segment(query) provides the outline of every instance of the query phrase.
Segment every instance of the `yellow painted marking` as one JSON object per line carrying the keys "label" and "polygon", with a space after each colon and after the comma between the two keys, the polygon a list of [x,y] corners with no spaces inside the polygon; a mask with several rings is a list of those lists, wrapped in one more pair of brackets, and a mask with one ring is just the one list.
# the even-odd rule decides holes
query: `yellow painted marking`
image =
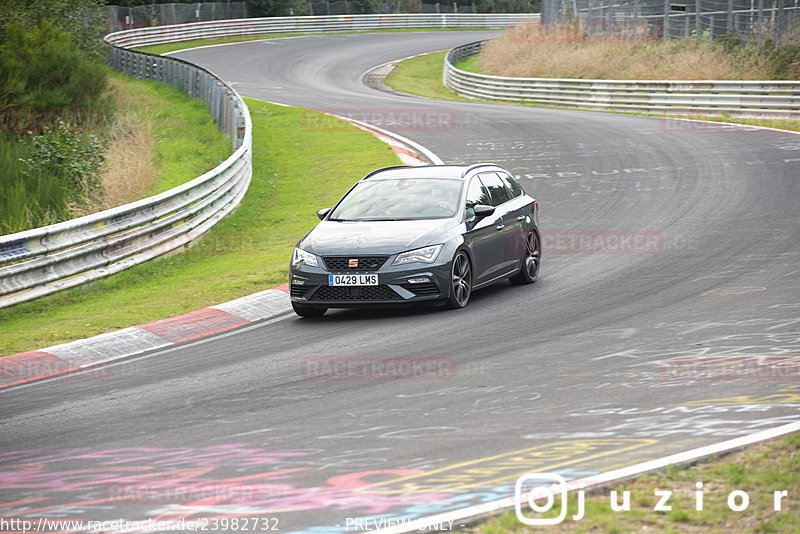
{"label": "yellow painted marking", "polygon": [[604,439],[563,441],[451,465],[423,473],[401,477],[374,484],[356,491],[369,493],[392,494],[416,492],[437,492],[473,489],[479,486],[493,486],[513,481],[523,473],[535,471],[545,472],[587,461],[650,446],[659,443],[654,439]]}

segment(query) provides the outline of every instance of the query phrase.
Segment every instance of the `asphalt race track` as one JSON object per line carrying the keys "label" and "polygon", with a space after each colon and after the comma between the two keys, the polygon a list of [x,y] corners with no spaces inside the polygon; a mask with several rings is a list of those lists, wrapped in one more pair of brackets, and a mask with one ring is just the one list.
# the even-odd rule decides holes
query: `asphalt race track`
{"label": "asphalt race track", "polygon": [[[556,472],[568,478],[597,473],[800,420],[800,135],[613,114],[429,100],[381,92],[361,84],[362,73],[390,60],[486,38],[489,32],[434,32],[312,36],[190,50],[175,55],[203,65],[234,84],[243,96],[335,112],[376,123],[426,146],[448,163],[496,162],[510,169],[540,202],[544,254],[541,278],[534,286],[498,285],[476,292],[465,310],[332,310],[321,320],[303,320],[291,315],[114,365],[102,379],[67,378],[41,382],[0,392],[0,508],[5,516],[137,520],[260,517],[282,532],[356,532],[385,517],[419,517],[512,495],[516,477],[527,472]],[[332,379],[323,372],[330,361],[370,362],[369,376]],[[390,371],[404,362],[425,369],[410,380]]]}

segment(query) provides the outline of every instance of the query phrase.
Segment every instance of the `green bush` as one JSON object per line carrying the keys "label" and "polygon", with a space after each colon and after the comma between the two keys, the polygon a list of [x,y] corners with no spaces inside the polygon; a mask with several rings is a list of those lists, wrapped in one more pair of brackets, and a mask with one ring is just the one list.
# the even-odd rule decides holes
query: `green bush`
{"label": "green bush", "polygon": [[58,121],[54,128],[47,127],[40,133],[29,133],[23,136],[8,134],[0,135],[0,235],[16,232],[69,219],[71,208],[85,208],[87,194],[100,190],[100,167],[103,161],[103,144],[96,135],[77,130],[63,121]]}
{"label": "green bush", "polygon": [[57,28],[48,21],[44,21],[29,32],[24,31],[21,24],[13,22],[6,26],[4,40],[0,46],[0,109],[33,107],[41,109],[82,108],[98,107],[101,103],[101,97],[107,86],[107,67],[101,63],[90,59],[74,42],[70,34]]}
{"label": "green bush", "polygon": [[22,136],[7,133],[0,136],[0,235],[12,233],[69,219],[71,215],[70,208],[81,209],[86,207],[88,195],[99,191],[101,187],[100,167],[103,161],[103,143],[96,135],[81,131],[62,121],[58,121],[54,128],[46,127],[39,133],[31,132]]}
{"label": "green bush", "polygon": [[44,174],[49,175],[58,180],[69,193],[69,202],[80,203],[86,192],[98,190],[100,186],[99,168],[103,161],[103,146],[98,137],[75,129],[69,123],[59,120],[55,128],[47,128],[40,134],[29,133],[27,141],[32,149],[30,156],[21,160],[24,166],[23,174],[31,178]]}
{"label": "green bush", "polygon": [[800,44],[790,43],[772,49],[769,54],[769,62],[772,78],[776,80],[796,80],[800,79]]}
{"label": "green bush", "polygon": [[12,23],[18,23],[25,32],[29,32],[46,20],[51,21],[57,28],[70,34],[79,48],[93,60],[102,61],[109,47],[102,40],[103,30],[109,26],[109,21],[105,12],[100,8],[108,3],[104,0],[3,0],[0,3],[0,42],[5,40],[6,26]]}

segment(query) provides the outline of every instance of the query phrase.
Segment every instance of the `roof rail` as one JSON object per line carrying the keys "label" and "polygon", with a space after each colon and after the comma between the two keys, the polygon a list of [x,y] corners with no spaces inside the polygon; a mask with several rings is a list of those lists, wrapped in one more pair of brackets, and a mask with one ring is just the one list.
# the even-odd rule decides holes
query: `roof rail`
{"label": "roof rail", "polygon": [[498,165],[494,163],[478,163],[469,166],[463,171],[462,176],[463,177],[467,175],[470,172],[477,168],[484,167],[493,167],[497,169]]}
{"label": "roof rail", "polygon": [[365,175],[362,179],[364,179],[368,178],[373,175],[380,172],[391,169],[404,168],[408,168],[408,166],[404,165],[395,165],[393,166],[389,166],[380,168],[372,171]]}

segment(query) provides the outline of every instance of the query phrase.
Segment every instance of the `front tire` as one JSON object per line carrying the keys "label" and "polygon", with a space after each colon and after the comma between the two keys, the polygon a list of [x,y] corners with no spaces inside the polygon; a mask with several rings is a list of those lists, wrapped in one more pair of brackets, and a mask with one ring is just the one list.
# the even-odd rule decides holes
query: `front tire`
{"label": "front tire", "polygon": [[513,285],[520,285],[533,283],[537,280],[541,261],[541,253],[538,235],[534,230],[527,234],[526,239],[525,251],[522,256],[520,270],[517,274],[510,277],[509,280]]}
{"label": "front tire", "polygon": [[293,302],[291,303],[295,313],[299,316],[305,318],[319,318],[323,316],[326,312],[328,308],[319,308]]}
{"label": "front tire", "polygon": [[456,309],[465,307],[469,300],[472,289],[472,275],[471,264],[468,255],[462,250],[457,253],[452,262],[451,271],[450,294],[444,306],[449,309]]}

